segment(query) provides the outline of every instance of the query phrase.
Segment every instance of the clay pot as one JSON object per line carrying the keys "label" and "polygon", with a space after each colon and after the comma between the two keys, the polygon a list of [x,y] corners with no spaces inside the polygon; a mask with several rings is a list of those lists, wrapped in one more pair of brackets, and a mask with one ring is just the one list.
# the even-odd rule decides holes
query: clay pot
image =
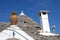
{"label": "clay pot", "polygon": [[16,25],[17,23],[18,18],[15,12],[13,12],[10,17],[11,25]]}

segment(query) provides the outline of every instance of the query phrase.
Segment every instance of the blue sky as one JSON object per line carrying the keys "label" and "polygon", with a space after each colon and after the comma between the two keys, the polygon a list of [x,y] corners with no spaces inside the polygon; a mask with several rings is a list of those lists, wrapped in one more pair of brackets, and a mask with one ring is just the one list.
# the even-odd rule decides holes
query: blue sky
{"label": "blue sky", "polygon": [[29,16],[31,18],[39,24],[40,24],[40,18],[38,14],[39,12],[39,10],[49,10],[49,20],[51,31],[52,33],[52,25],[56,25],[56,33],[60,33],[60,26],[59,28],[60,24],[60,18],[59,20],[60,14],[60,0],[0,0],[0,22],[10,22],[9,18],[12,11],[16,11],[18,16],[22,10],[23,12],[24,10],[25,15]]}

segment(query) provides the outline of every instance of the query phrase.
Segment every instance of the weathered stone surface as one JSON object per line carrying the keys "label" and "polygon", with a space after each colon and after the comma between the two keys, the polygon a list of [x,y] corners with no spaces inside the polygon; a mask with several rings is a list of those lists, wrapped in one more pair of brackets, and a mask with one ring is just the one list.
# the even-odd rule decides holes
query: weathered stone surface
{"label": "weathered stone surface", "polygon": [[[18,21],[17,25],[24,31],[29,35],[35,39],[36,40],[60,40],[60,36],[45,36],[39,35],[39,30],[41,29],[39,25],[37,25],[37,23],[30,18],[26,16],[22,15],[18,17]],[[10,23],[2,22],[0,24],[0,32],[10,26]],[[6,24],[3,26],[1,25]],[[13,38],[13,40],[14,40],[14,39]]]}
{"label": "weathered stone surface", "polygon": [[0,22],[0,32],[7,28],[8,26],[9,28],[10,23],[8,22]]}
{"label": "weathered stone surface", "polygon": [[7,39],[5,40],[19,40],[21,39],[13,38],[9,38]]}

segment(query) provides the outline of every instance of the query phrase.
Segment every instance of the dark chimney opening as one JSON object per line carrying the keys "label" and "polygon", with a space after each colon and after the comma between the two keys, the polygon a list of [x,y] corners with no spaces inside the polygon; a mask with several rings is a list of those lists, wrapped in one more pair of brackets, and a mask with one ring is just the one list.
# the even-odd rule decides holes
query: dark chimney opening
{"label": "dark chimney opening", "polygon": [[46,12],[43,12],[43,15],[46,15]]}

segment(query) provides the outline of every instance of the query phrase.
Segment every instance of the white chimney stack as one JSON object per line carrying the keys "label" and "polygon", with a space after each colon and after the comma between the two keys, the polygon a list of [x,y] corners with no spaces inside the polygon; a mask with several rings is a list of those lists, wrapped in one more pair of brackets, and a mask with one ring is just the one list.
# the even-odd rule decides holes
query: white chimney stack
{"label": "white chimney stack", "polygon": [[41,10],[39,13],[40,16],[41,28],[43,32],[50,32],[49,22],[48,17],[48,12],[50,11]]}

